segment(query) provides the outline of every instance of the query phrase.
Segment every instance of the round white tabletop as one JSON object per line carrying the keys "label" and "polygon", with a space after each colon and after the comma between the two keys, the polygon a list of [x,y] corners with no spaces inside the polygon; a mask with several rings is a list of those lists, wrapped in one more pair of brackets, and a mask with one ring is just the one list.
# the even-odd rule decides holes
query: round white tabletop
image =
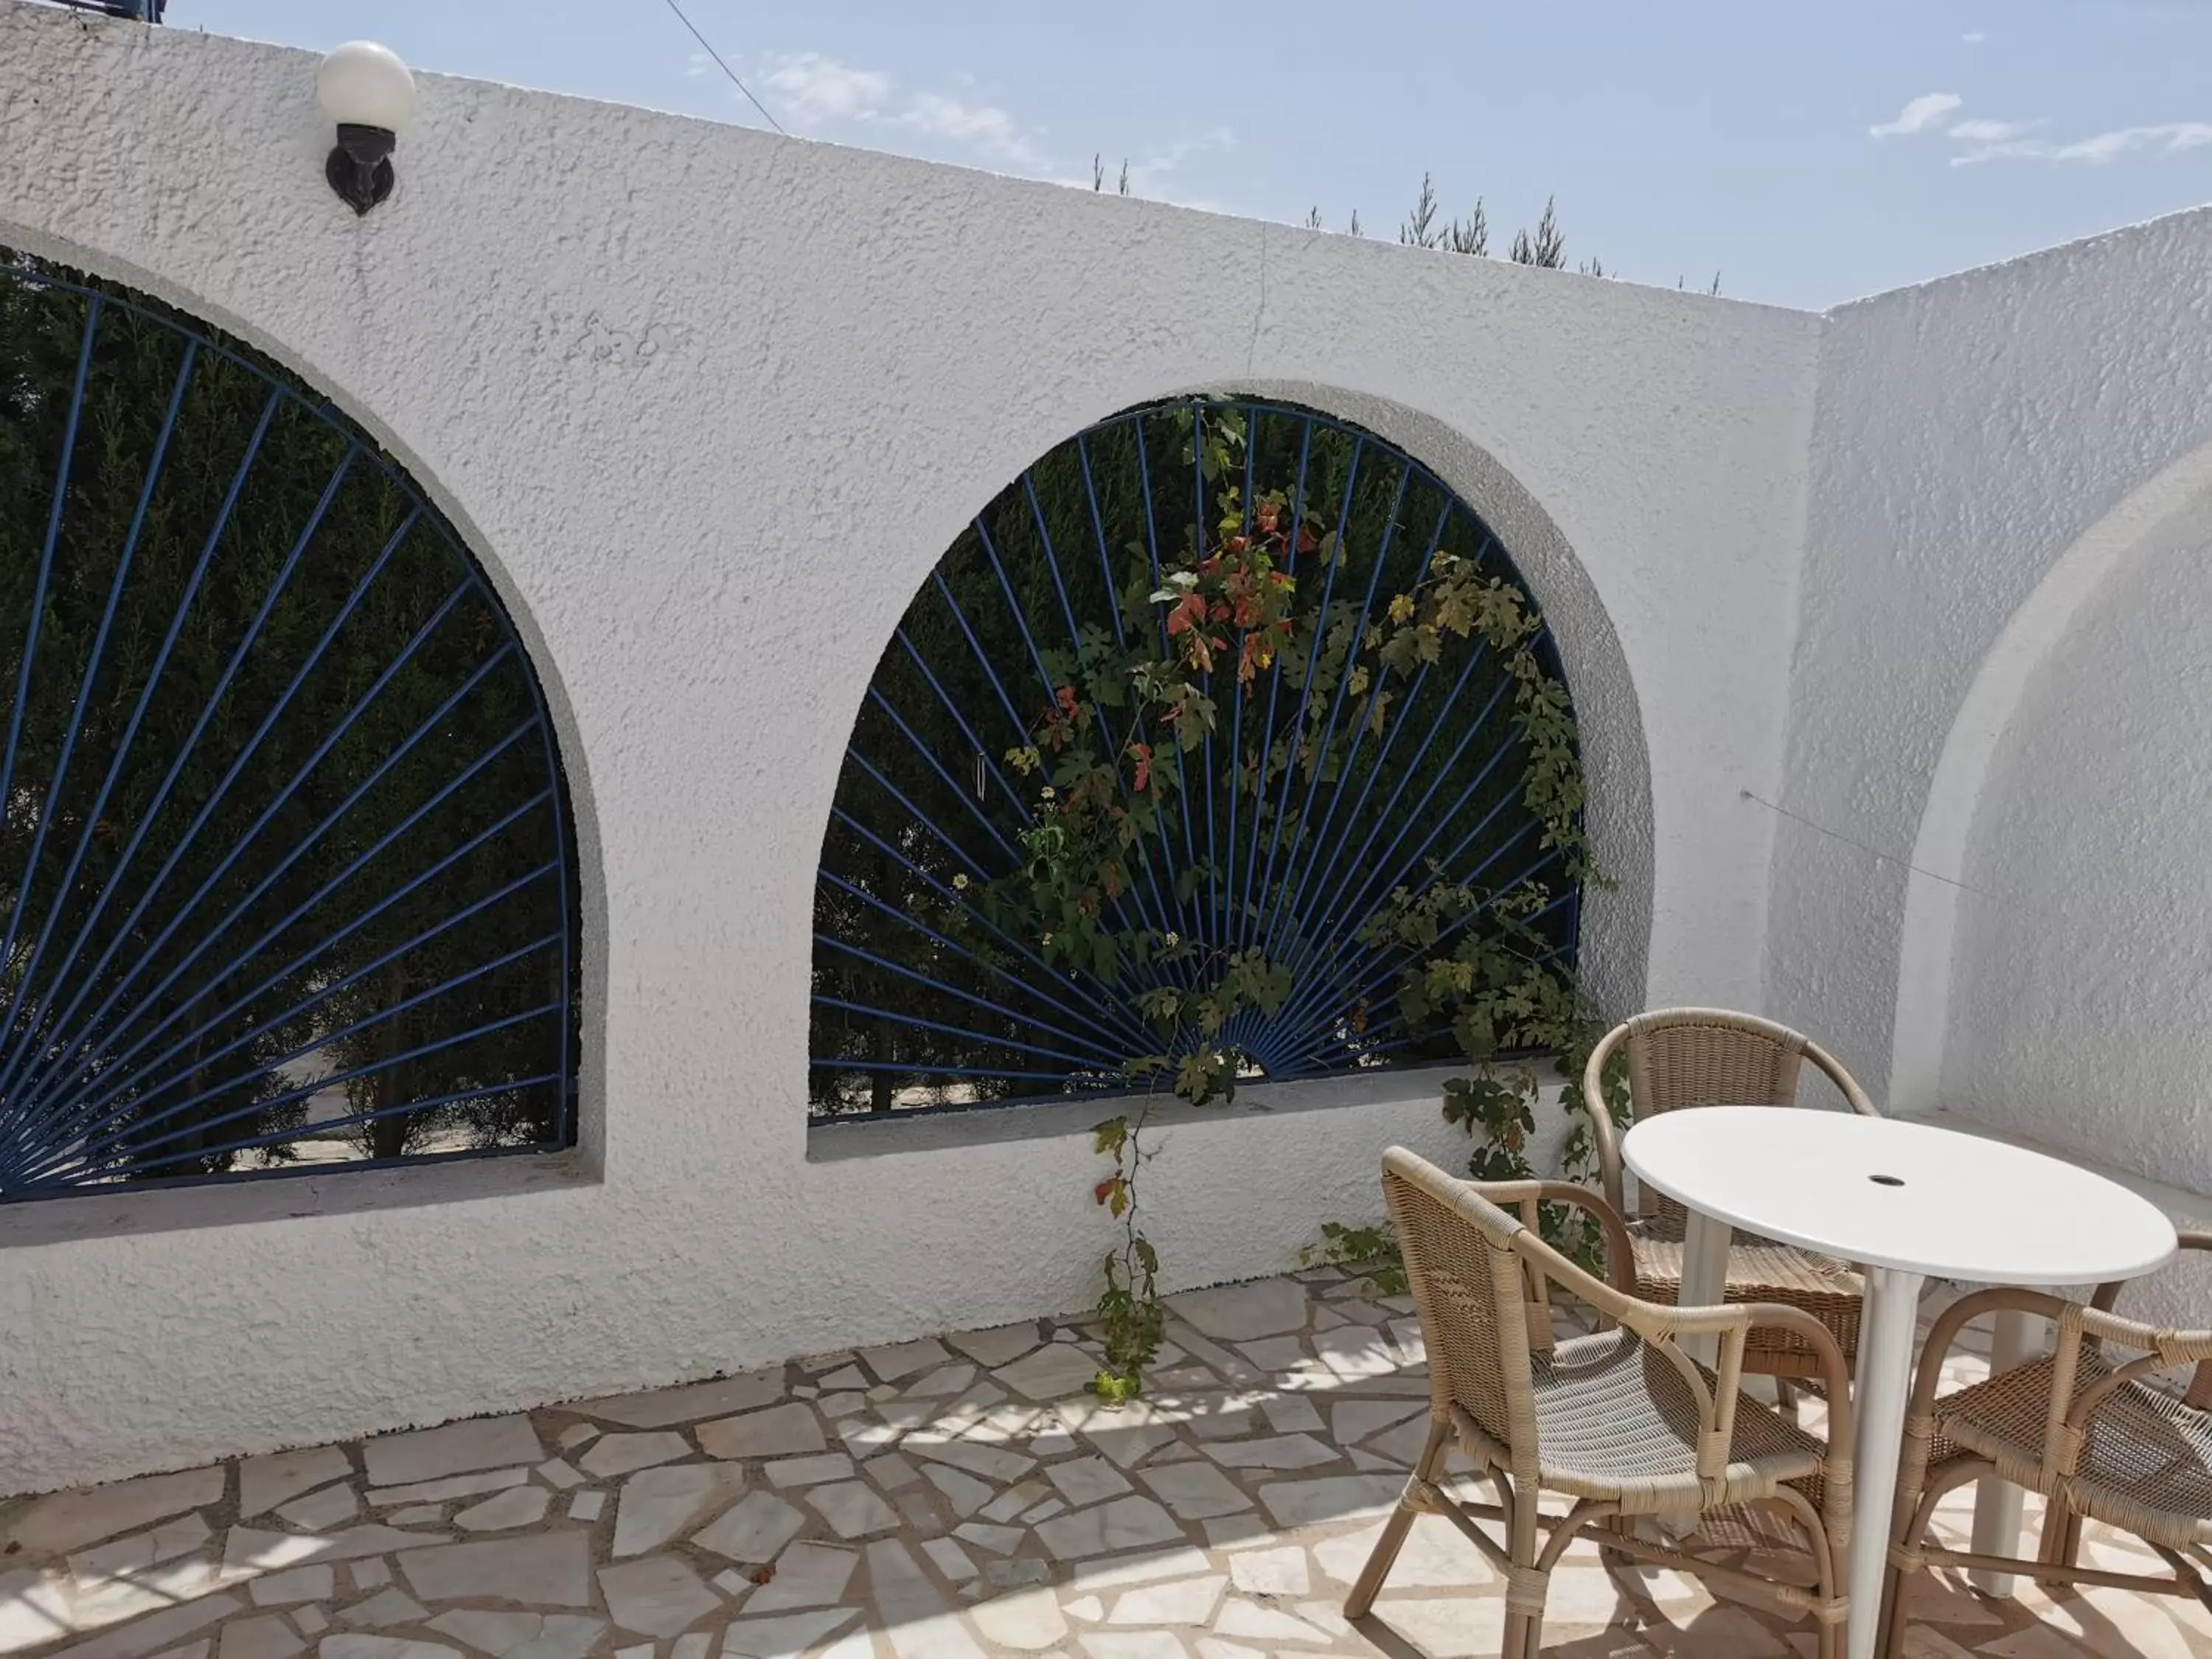
{"label": "round white tabletop", "polygon": [[2110,1180],[2039,1152],[1931,1126],[1836,1111],[1753,1106],[1717,1106],[1664,1113],[1635,1124],[1623,1141],[1623,1158],[1642,1182],[1692,1210],[1747,1231],[1854,1262],[1972,1282],[2037,1285],[2081,1285],[2133,1278],[2166,1264],[2178,1250],[2174,1225],[2155,1206]]}

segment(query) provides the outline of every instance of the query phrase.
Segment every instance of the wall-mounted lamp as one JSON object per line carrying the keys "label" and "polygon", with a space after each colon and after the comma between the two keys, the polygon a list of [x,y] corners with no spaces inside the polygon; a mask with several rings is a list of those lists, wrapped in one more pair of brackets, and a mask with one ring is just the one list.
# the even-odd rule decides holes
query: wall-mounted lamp
{"label": "wall-mounted lamp", "polygon": [[336,143],[326,160],[325,176],[334,191],[361,216],[387,198],[394,185],[394,171],[391,159],[398,131],[407,125],[415,112],[416,91],[412,76],[402,60],[388,48],[373,42],[356,41],[339,46],[325,58],[317,72],[318,100],[336,125]]}

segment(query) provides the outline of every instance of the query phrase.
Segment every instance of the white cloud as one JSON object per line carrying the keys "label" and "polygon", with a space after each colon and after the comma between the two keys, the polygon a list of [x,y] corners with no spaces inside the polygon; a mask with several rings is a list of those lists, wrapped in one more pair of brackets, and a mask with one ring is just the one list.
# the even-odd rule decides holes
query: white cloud
{"label": "white cloud", "polygon": [[[880,143],[886,126],[895,125],[964,148],[987,159],[1032,171],[1046,165],[1033,137],[1005,108],[932,91],[904,92],[889,71],[857,67],[817,52],[775,54],[762,59],[759,84],[769,106],[793,126],[801,130],[873,124]],[[950,78],[955,86],[973,85],[973,76],[956,74]]]}
{"label": "white cloud", "polygon": [[891,94],[891,76],[881,71],[857,69],[817,52],[783,54],[768,60],[770,66],[762,82],[777,96],[773,101],[795,125],[811,126],[830,121],[870,118],[880,110]]}
{"label": "white cloud", "polygon": [[1947,116],[1961,106],[1964,100],[1957,94],[1939,92],[1924,94],[1910,100],[1894,120],[1869,127],[1869,136],[1875,138],[1916,134],[1935,126]]}
{"label": "white cloud", "polygon": [[689,55],[685,73],[688,77],[697,77],[706,76],[713,67],[712,60],[705,52],[694,52]]}
{"label": "white cloud", "polygon": [[2040,121],[2019,122],[1984,119],[1967,119],[1947,128],[1947,137],[1963,142],[1984,144],[1993,144],[2014,139],[2044,124]]}
{"label": "white cloud", "polygon": [[2212,122],[2178,122],[2116,129],[2086,138],[2062,143],[2043,139],[2016,139],[1991,143],[1953,160],[1952,166],[1963,166],[1995,160],[2028,160],[2105,165],[2130,155],[2170,155],[2212,145]]}
{"label": "white cloud", "polygon": [[922,132],[962,143],[991,158],[1030,167],[1040,167],[1044,161],[1033,140],[1006,110],[994,106],[968,103],[940,94],[926,92],[915,94],[894,118],[900,124]]}
{"label": "white cloud", "polygon": [[1986,41],[1988,38],[1985,33],[1979,31],[1971,31],[1963,33],[1960,37],[1962,43],[1971,46],[1979,45]]}

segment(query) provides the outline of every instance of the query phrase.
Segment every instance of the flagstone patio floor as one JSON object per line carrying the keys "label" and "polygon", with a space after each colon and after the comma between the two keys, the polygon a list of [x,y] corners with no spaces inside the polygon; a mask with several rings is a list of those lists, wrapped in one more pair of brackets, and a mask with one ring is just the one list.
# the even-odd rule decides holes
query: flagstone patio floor
{"label": "flagstone patio floor", "polygon": [[[1327,1655],[1455,1659],[1497,1654],[1504,1610],[1499,1576],[1441,1519],[1420,1519],[1372,1619],[1348,1626],[1340,1606],[1425,1435],[1422,1339],[1412,1309],[1328,1269],[1175,1298],[1170,1341],[1141,1405],[1110,1410],[1084,1393],[1096,1359],[1084,1332],[1042,1322],[815,1358],[724,1380],[327,1446],[0,1504],[0,1654],[64,1654],[71,1659],[1291,1659]],[[1571,1552],[1552,1584],[1546,1651],[1577,1659],[1795,1659],[1814,1650],[1810,1626],[1768,1607],[1716,1596],[1679,1573],[1604,1566],[1587,1545]],[[2000,1601],[1945,1577],[1922,1581],[1908,1659],[2212,1658],[2212,1615],[2176,1601],[2106,1590],[2052,1595],[2028,1583]],[[2122,1570],[2157,1571],[2155,1560],[2118,1534],[2091,1528],[2089,1554]],[[1942,1524],[1964,1539],[1972,1490],[1953,1495]]]}

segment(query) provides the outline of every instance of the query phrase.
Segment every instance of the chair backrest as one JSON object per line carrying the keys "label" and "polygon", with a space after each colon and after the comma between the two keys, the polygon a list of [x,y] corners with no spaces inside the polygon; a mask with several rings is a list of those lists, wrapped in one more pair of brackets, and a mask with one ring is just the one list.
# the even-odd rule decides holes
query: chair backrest
{"label": "chair backrest", "polygon": [[1411,1290],[1422,1324],[1430,1372],[1432,1411],[1440,1418],[1457,1405],[1518,1461],[1535,1457],[1530,1334],[1524,1273],[1512,1243],[1522,1224],[1474,1191],[1409,1152],[1394,1147],[1385,1154],[1382,1182],[1386,1203],[1398,1236]]}
{"label": "chair backrest", "polygon": [[[1632,1117],[1638,1121],[1667,1111],[1710,1105],[1794,1105],[1804,1063],[1809,1061],[1837,1086],[1852,1111],[1869,1115],[1878,1115],[1864,1091],[1839,1061],[1805,1035],[1776,1022],[1737,1012],[1704,1008],[1677,1008],[1639,1012],[1607,1034],[1593,1052],[1586,1071],[1585,1097],[1595,1103],[1601,1099],[1601,1078],[1614,1053],[1620,1052],[1627,1067]],[[1591,1113],[1607,1196],[1618,1207],[1624,1205],[1616,1140],[1609,1121],[1597,1109]],[[1675,1201],[1652,1193],[1642,1207],[1680,1224],[1685,1213]]]}

